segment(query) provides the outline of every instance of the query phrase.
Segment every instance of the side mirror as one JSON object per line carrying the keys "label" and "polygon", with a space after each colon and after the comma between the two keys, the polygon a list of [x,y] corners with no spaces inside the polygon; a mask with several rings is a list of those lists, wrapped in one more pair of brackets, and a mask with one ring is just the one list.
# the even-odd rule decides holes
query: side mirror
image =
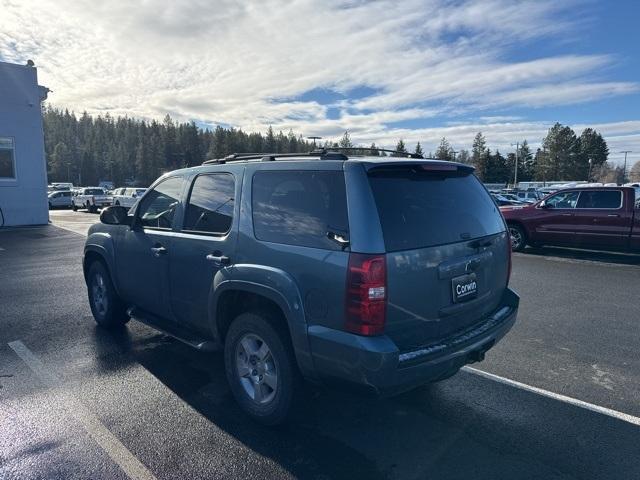
{"label": "side mirror", "polygon": [[544,201],[542,201],[539,205],[540,208],[545,209],[549,209],[553,208],[553,204],[550,204]]}
{"label": "side mirror", "polygon": [[102,210],[100,217],[100,221],[105,224],[112,225],[131,225],[132,221],[132,217],[128,216],[128,209],[122,206],[111,206]]}

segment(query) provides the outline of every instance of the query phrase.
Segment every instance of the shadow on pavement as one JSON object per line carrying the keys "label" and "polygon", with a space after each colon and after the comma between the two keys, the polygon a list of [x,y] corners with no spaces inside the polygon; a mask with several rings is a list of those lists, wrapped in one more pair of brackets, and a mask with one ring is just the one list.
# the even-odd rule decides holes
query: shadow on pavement
{"label": "shadow on pavement", "polygon": [[524,251],[518,255],[523,257],[532,256],[544,257],[549,256],[565,259],[589,261],[593,262],[618,264],[623,265],[640,265],[640,254],[636,254],[588,250],[573,249],[558,247],[527,247]]}
{"label": "shadow on pavement", "polygon": [[506,386],[464,371],[449,380],[393,398],[378,398],[307,386],[296,419],[282,428],[267,428],[256,424],[243,415],[233,399],[226,382],[221,354],[202,354],[160,334],[133,342],[129,334],[119,332],[113,336],[97,329],[97,345],[103,344],[103,362],[112,362],[114,344],[130,361],[139,363],[171,390],[214,425],[236,438],[252,450],[273,460],[298,478],[368,478],[467,478],[482,479],[629,478],[640,471],[640,450],[637,441],[640,429],[636,426],[525,391]]}

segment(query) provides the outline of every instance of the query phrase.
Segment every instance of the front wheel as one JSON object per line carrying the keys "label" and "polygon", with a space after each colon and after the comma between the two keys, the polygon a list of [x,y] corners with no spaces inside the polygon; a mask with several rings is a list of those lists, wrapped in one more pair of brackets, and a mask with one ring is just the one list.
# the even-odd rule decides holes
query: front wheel
{"label": "front wheel", "polygon": [[78,210],[78,208],[74,202],[72,205],[72,210],[75,212],[79,211]]}
{"label": "front wheel", "polygon": [[87,284],[90,307],[95,320],[100,326],[107,328],[114,328],[119,327],[127,323],[130,319],[126,312],[126,307],[118,295],[114,287],[109,274],[105,266],[100,261],[94,261],[90,266],[87,278]]}
{"label": "front wheel", "polygon": [[526,235],[523,229],[518,225],[512,224],[508,226],[511,240],[512,251],[517,252],[523,251],[526,245]]}
{"label": "front wheel", "polygon": [[295,393],[298,389],[297,372],[292,350],[287,338],[288,332],[273,327],[267,316],[259,313],[243,313],[234,320],[230,327],[225,340],[225,370],[232,393],[242,409],[255,420],[266,425],[276,425],[285,421],[291,410]]}

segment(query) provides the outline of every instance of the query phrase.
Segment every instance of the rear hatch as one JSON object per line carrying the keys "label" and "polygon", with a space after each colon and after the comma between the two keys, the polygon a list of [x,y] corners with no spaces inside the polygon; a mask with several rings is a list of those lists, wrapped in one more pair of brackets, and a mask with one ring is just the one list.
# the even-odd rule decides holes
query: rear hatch
{"label": "rear hatch", "polygon": [[384,165],[368,169],[368,177],[380,219],[386,251],[387,281],[387,305],[385,333],[404,351],[435,342],[471,327],[497,308],[508,282],[510,246],[503,219],[495,203],[469,167],[444,162],[412,163],[408,164]]}

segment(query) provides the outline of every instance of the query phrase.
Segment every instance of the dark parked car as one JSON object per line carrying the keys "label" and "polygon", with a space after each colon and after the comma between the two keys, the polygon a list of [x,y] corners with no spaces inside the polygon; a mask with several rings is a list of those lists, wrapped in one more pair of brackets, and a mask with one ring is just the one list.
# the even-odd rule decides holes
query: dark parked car
{"label": "dark parked car", "polygon": [[124,207],[110,207],[101,214],[102,223],[90,227],[83,262],[92,313],[100,326],[119,327],[133,317],[202,350],[224,349],[225,368],[231,390],[241,407],[260,423],[275,424],[284,420],[299,391],[298,380],[349,383],[377,393],[393,394],[451,376],[467,363],[478,361],[514,324],[520,299],[508,286],[511,267],[510,240],[504,221],[494,202],[468,166],[447,162],[412,159],[347,156],[337,152],[320,151],[309,154],[236,157],[206,162],[202,166],[168,173],[156,181],[128,215]]}
{"label": "dark parked car", "polygon": [[640,207],[633,187],[586,187],[578,188],[564,189],[547,197],[534,205],[523,207],[500,207],[509,227],[513,251],[522,251],[527,244],[532,246],[551,245],[617,251],[640,251]]}

